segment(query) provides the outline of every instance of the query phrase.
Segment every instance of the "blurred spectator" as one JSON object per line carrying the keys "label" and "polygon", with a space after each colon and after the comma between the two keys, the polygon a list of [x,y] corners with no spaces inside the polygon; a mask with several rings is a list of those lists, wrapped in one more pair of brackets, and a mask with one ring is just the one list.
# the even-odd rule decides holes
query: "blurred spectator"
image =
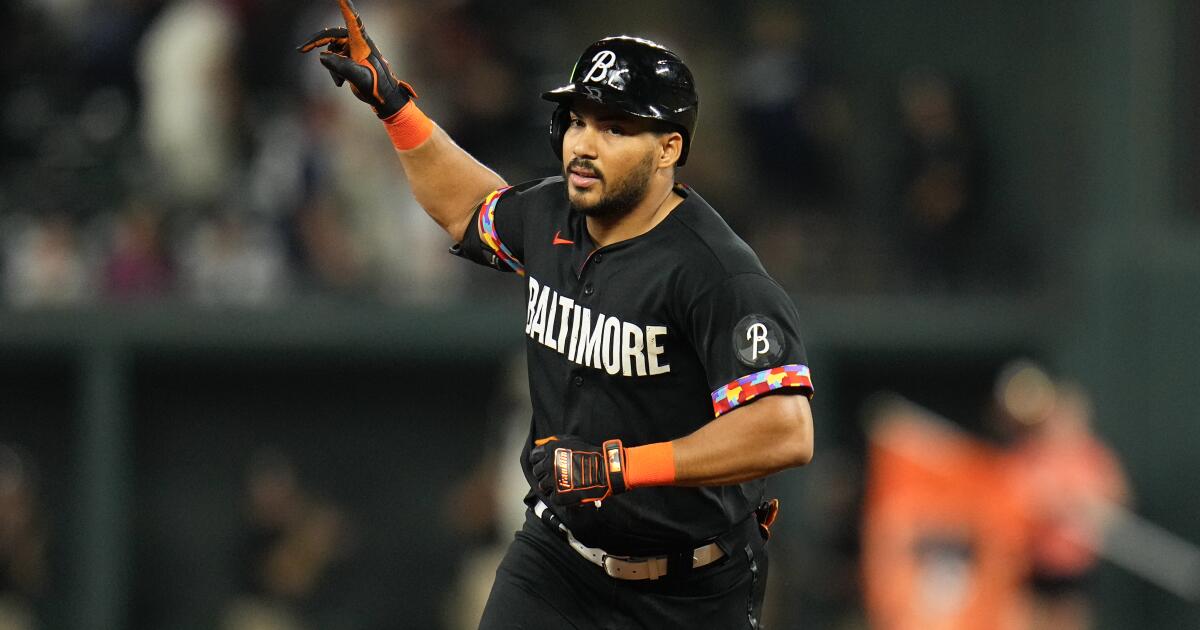
{"label": "blurred spectator", "polygon": [[[539,92],[531,82],[531,73],[513,65],[518,60],[512,55],[493,54],[502,47],[505,29],[495,28],[494,19],[511,20],[522,8],[506,2],[502,14],[482,5],[495,3],[467,2],[441,3],[422,18],[422,28],[413,32],[412,54],[420,56],[421,64],[412,64],[432,93],[439,96],[438,121],[459,144],[476,158],[508,178],[514,178],[514,171],[529,167],[521,164],[527,154],[533,134],[542,128],[542,117],[527,109],[525,95]],[[492,13],[491,20],[480,19],[485,13]],[[541,149],[546,145],[536,141],[537,148]]]}
{"label": "blurred spectator", "polygon": [[67,55],[43,55],[44,49],[61,50],[69,48],[62,22],[58,21],[51,4],[28,0],[24,2],[0,2],[0,19],[10,26],[10,35],[5,44],[6,54],[0,57],[0,96],[2,100],[0,136],[4,149],[0,154],[0,164],[7,179],[12,180],[11,174],[32,157],[44,140],[59,109],[70,102],[62,93],[68,81],[54,80],[70,74],[74,70]]}
{"label": "blurred spectator", "polygon": [[505,369],[504,384],[489,407],[496,412],[488,418],[489,443],[496,445],[465,478],[459,480],[442,505],[443,519],[469,547],[458,573],[457,581],[443,603],[443,617],[448,630],[472,630],[477,628],[493,584],[495,573],[516,531],[520,531],[527,509],[522,499],[528,490],[528,483],[514,454],[520,453],[529,430],[529,420],[532,410],[528,394],[528,376],[524,351],[512,356]]}
{"label": "blurred spectator", "polygon": [[914,404],[889,398],[875,408],[869,432],[868,472],[862,531],[862,561],[865,597],[871,626],[883,630],[1020,630],[1028,627],[1029,607],[1022,588],[1028,564],[1024,553],[1026,531],[1021,504],[1009,484],[997,450]]}
{"label": "blurred spectator", "polygon": [[171,2],[167,0],[89,0],[75,10],[80,21],[77,38],[81,69],[79,87],[88,91],[108,87],[115,88],[126,98],[139,94],[136,67],[138,45],[145,31],[159,11]]}
{"label": "blurred spectator", "polygon": [[187,237],[181,261],[182,282],[190,298],[204,304],[247,306],[261,306],[277,302],[282,298],[287,283],[284,252],[280,237],[266,225],[246,219],[233,212],[227,212],[218,217],[201,221]]}
{"label": "blurred spectator", "polygon": [[830,446],[823,449],[799,481],[804,489],[799,502],[784,501],[780,517],[791,525],[781,536],[772,538],[772,561],[762,622],[768,628],[827,628],[833,630],[856,630],[865,626],[862,611],[862,584],[860,566],[859,516],[862,505],[862,463],[860,455],[844,447]]}
{"label": "blurred spectator", "polygon": [[[301,3],[290,0],[220,0],[239,25],[238,30],[249,35],[237,39],[233,53],[238,62],[227,69],[238,75],[236,79],[250,90],[263,95],[279,92],[294,87],[296,75],[286,71],[293,58],[279,47],[292,38],[297,17],[302,14],[305,4],[319,5],[328,11],[336,8],[336,3]],[[285,51],[290,53],[290,45]]]}
{"label": "blurred spectator", "polygon": [[842,240],[844,188],[838,166],[847,147],[848,107],[845,99],[821,72],[807,17],[793,3],[769,2],[752,4],[747,17],[746,50],[733,74],[737,85],[731,93],[736,100],[737,118],[746,142],[755,183],[744,187],[756,209],[752,225],[740,226],[741,216],[727,217],[753,243],[768,270],[786,287],[812,289],[824,279],[836,282],[830,271],[846,266],[834,253]]}
{"label": "blurred spectator", "polygon": [[978,143],[967,123],[961,95],[944,75],[928,69],[913,69],[901,78],[897,96],[902,122],[903,146],[899,167],[899,235],[904,258],[911,267],[911,280],[917,289],[928,290],[960,289],[968,281],[972,254],[978,252],[980,217],[980,160]]}
{"label": "blurred spectator", "polygon": [[272,449],[263,449],[254,456],[248,471],[246,491],[246,538],[238,557],[241,567],[241,592],[226,612],[223,627],[227,630],[297,630],[321,626],[315,622],[319,617],[312,607],[333,566],[346,556],[348,543],[345,518],[336,507],[312,496],[301,486],[295,467],[287,457]]}
{"label": "blurred spectator", "polygon": [[1079,386],[1055,382],[1040,366],[1027,360],[1016,360],[998,374],[989,408],[1004,443],[1002,448],[959,429],[908,403],[881,405],[871,431],[870,475],[864,525],[864,570],[871,621],[881,628],[1028,628],[1035,630],[1083,630],[1092,626],[1086,581],[1104,547],[1106,519],[1112,507],[1128,501],[1128,483],[1114,454],[1090,430],[1090,404]]}
{"label": "blurred spectator", "polygon": [[822,145],[820,125],[823,121],[819,96],[822,91],[807,21],[795,4],[776,2],[755,4],[747,17],[748,47],[734,75],[738,84],[734,94],[738,101],[740,125],[746,134],[754,166],[781,198],[790,200],[790,204],[810,204],[826,200],[836,187],[832,171],[833,163]]}
{"label": "blurred spectator", "polygon": [[233,55],[241,33],[230,11],[216,0],[182,0],[169,4],[157,17],[143,38],[139,58],[139,72],[144,100],[142,135],[149,153],[162,175],[161,186],[178,199],[193,203],[209,202],[219,198],[234,186],[239,164],[234,145],[234,125],[240,91],[238,82],[230,79],[237,62]]}
{"label": "blurred spectator", "polygon": [[44,589],[47,569],[45,554],[47,533],[39,510],[36,485],[28,462],[10,447],[0,444],[0,630],[32,630],[37,627],[34,612],[34,602]]}
{"label": "blurred spectator", "polygon": [[295,226],[301,276],[307,284],[318,292],[345,294],[363,291],[365,279],[365,261],[358,242],[354,237],[347,223],[346,213],[325,196],[316,196],[301,208],[296,218]]}
{"label": "blurred spectator", "polygon": [[146,202],[134,199],[130,201],[128,207],[114,219],[111,248],[105,263],[105,279],[104,288],[106,297],[118,300],[129,300],[162,297],[171,288],[172,270],[164,248],[162,233],[162,216],[157,208]]}
{"label": "blurred spectator", "polygon": [[[1040,369],[1031,364],[1021,364],[1009,377],[1010,384],[1000,390],[1005,393],[1006,416],[1016,423],[1016,438],[1009,450],[1007,464],[1028,512],[1032,587],[1034,598],[1034,630],[1084,630],[1093,626],[1088,590],[1089,577],[1097,564],[1096,551],[1103,546],[1103,517],[1109,505],[1129,502],[1129,486],[1116,455],[1091,431],[1091,406],[1086,394],[1077,384],[1052,384],[1047,376],[1027,374]],[[1045,383],[1040,402],[1033,405],[1023,402],[1011,381],[1034,378]]]}
{"label": "blurred spectator", "polygon": [[9,222],[12,228],[4,240],[4,285],[8,300],[12,305],[22,307],[79,305],[94,293],[94,284],[72,221],[63,215],[50,215],[28,220],[14,218]]}

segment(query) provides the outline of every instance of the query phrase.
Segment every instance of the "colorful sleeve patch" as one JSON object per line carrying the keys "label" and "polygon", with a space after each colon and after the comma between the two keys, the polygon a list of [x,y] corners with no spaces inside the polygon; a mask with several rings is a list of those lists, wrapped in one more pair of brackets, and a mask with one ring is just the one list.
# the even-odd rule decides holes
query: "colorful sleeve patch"
{"label": "colorful sleeve patch", "polygon": [[811,397],[813,391],[809,368],[799,364],[791,364],[772,368],[741,377],[711,392],[715,418],[765,393],[782,388],[792,387],[808,389],[807,395]]}
{"label": "colorful sleeve patch", "polygon": [[482,240],[494,253],[500,261],[504,263],[520,276],[525,276],[524,265],[515,256],[501,241],[495,228],[494,219],[494,212],[502,195],[512,187],[502,187],[489,194],[482,203],[478,221],[478,230]]}

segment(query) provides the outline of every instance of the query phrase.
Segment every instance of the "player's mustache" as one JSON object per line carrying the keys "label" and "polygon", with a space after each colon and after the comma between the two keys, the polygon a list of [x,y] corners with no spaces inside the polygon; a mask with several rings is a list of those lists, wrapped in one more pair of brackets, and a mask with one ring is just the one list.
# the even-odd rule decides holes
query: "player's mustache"
{"label": "player's mustache", "polygon": [[578,158],[573,158],[564,170],[564,176],[568,175],[572,169],[578,169],[590,172],[595,179],[603,180],[604,177],[601,171],[589,160]]}

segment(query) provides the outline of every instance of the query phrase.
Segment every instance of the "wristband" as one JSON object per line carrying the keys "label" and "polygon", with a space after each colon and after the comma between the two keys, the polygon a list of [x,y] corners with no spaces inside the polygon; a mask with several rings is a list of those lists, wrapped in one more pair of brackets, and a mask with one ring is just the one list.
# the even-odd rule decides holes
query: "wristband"
{"label": "wristband", "polygon": [[416,106],[414,101],[410,100],[407,104],[394,114],[383,121],[387,132],[391,139],[393,146],[398,150],[404,151],[416,148],[426,141],[432,134],[435,124]]}
{"label": "wristband", "polygon": [[625,482],[628,488],[649,486],[670,485],[674,483],[676,478],[673,443],[668,441],[635,447],[625,449]]}

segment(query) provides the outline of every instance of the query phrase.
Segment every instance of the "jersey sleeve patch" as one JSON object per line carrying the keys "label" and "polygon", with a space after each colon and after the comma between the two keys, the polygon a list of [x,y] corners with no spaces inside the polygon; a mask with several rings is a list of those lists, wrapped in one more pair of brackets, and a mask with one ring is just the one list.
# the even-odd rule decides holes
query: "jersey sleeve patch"
{"label": "jersey sleeve patch", "polygon": [[502,187],[489,194],[482,203],[478,221],[478,231],[484,244],[494,252],[498,259],[507,265],[516,273],[521,276],[525,275],[524,265],[501,241],[495,227],[494,218],[495,211],[500,199],[511,187]]}
{"label": "jersey sleeve patch", "polygon": [[768,316],[757,314],[751,314],[741,319],[735,327],[733,333],[734,356],[743,364],[752,368],[765,368],[772,365],[776,365],[783,356],[785,349],[785,342],[779,326]]}
{"label": "jersey sleeve patch", "polygon": [[800,364],[790,364],[764,370],[741,377],[713,391],[711,395],[713,403],[714,417],[718,417],[759,396],[768,392],[783,388],[801,388],[807,390],[806,395],[811,398],[813,391],[809,368]]}

